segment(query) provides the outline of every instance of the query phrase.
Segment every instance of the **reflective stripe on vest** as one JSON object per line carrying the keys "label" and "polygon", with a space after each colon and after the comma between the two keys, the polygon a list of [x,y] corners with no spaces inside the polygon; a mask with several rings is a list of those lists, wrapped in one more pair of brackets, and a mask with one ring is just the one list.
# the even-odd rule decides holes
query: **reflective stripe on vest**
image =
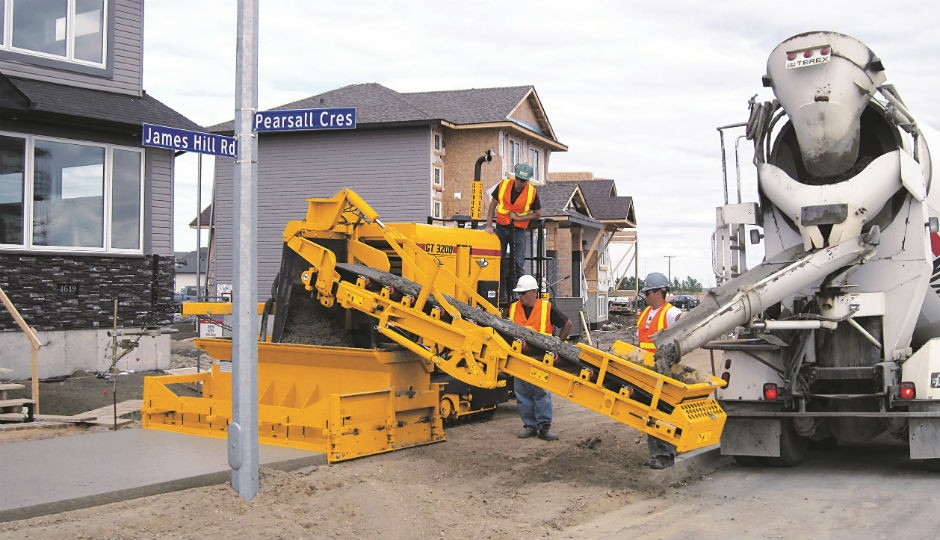
{"label": "reflective stripe on vest", "polygon": [[527,182],[522,192],[515,202],[511,201],[512,195],[512,191],[513,179],[506,179],[499,185],[498,198],[498,204],[496,210],[496,220],[499,225],[507,226],[512,223],[519,228],[527,228],[529,221],[512,221],[509,216],[510,211],[521,215],[528,213],[536,195],[536,189]]}
{"label": "reflective stripe on vest", "polygon": [[554,328],[550,321],[551,303],[544,300],[537,300],[527,318],[519,300],[510,306],[509,315],[509,319],[518,325],[523,326],[545,335],[552,336]]}
{"label": "reflective stripe on vest", "polygon": [[647,322],[652,307],[648,306],[642,311],[638,319],[637,325],[638,329],[638,343],[640,348],[652,352],[656,352],[656,347],[651,338],[653,334],[668,327],[668,323],[665,316],[672,305],[666,302],[659,310],[652,321]]}

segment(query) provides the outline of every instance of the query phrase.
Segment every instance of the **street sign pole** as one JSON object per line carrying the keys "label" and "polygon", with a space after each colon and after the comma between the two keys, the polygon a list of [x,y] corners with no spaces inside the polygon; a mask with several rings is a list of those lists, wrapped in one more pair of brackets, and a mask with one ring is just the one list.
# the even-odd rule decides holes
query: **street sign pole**
{"label": "street sign pole", "polygon": [[257,109],[258,35],[258,0],[239,0],[238,7],[236,66],[236,102],[235,129],[238,153],[234,175],[234,226],[233,250],[234,254],[233,343],[233,375],[232,379],[233,421],[228,430],[228,459],[232,472],[231,477],[232,485],[242,497],[251,500],[258,493],[259,477],[257,341],[258,331],[257,308],[257,244],[257,139],[252,129],[253,113]]}
{"label": "street sign pole", "polygon": [[[202,172],[202,154],[197,154],[197,177],[196,212],[196,270],[197,302],[204,301],[206,296],[203,292],[201,285],[201,210]],[[197,363],[197,372],[198,370],[198,361]]]}

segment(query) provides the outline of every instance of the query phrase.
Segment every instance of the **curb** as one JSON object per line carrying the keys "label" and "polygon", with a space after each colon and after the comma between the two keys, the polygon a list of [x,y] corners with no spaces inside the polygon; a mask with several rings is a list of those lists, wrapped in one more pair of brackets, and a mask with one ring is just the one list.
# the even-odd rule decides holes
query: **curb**
{"label": "curb", "polygon": [[674,464],[671,468],[654,471],[654,475],[659,478],[663,483],[671,485],[678,484],[710,473],[732,463],[733,459],[729,456],[723,456],[720,451],[720,445],[716,444],[678,455]]}

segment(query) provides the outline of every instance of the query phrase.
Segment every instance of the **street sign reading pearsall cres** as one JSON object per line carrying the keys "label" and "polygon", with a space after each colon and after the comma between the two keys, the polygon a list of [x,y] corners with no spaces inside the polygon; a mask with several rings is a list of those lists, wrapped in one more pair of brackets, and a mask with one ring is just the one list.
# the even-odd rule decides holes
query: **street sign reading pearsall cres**
{"label": "street sign reading pearsall cres", "polygon": [[235,138],[213,134],[197,132],[181,129],[143,123],[142,128],[142,142],[144,146],[150,146],[176,150],[237,158],[237,146]]}
{"label": "street sign reading pearsall cres", "polygon": [[258,111],[254,115],[253,127],[255,132],[270,131],[294,131],[340,129],[356,129],[356,108],[324,108],[322,109],[284,110]]}
{"label": "street sign reading pearsall cres", "polygon": [[[356,129],[356,108],[327,108],[322,109],[260,111],[254,114],[253,130],[257,132],[272,131],[296,131],[342,129]],[[151,146],[181,151],[188,151],[237,158],[236,138],[144,123],[142,127],[142,142],[144,146]]]}

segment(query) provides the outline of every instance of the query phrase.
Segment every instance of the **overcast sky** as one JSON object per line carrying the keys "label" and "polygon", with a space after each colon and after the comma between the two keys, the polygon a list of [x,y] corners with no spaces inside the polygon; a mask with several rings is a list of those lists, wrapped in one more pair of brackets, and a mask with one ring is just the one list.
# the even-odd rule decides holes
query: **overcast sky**
{"label": "overcast sky", "polygon": [[[720,148],[717,127],[747,120],[747,99],[773,97],[760,85],[770,51],[789,36],[811,30],[834,30],[859,38],[883,60],[888,77],[920,122],[939,127],[938,92],[940,85],[940,7],[921,1],[743,2],[645,2],[599,1],[465,2],[385,1],[321,2],[270,0],[260,3],[259,108],[267,109],[350,84],[376,82],[400,92],[534,85],[558,139],[569,147],[568,153],[552,153],[549,171],[591,171],[598,177],[616,179],[619,194],[633,196],[638,226],[640,275],[659,270],[684,280],[688,275],[712,286],[710,238],[714,224],[714,209],[722,200]],[[234,118],[237,1],[148,0],[145,6],[144,90],[202,126]],[[176,251],[195,250],[195,233],[185,226],[196,215],[195,156],[177,159],[175,239]],[[204,161],[204,205],[209,203],[211,166]],[[747,178],[754,178],[748,159],[741,164]]]}

